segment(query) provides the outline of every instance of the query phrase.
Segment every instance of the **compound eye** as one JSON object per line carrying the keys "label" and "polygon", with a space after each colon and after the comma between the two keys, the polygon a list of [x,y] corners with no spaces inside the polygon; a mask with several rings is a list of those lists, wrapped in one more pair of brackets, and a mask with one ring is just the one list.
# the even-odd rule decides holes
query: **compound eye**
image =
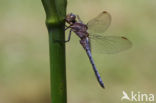
{"label": "compound eye", "polygon": [[73,14],[71,14],[70,16],[71,18],[75,18],[77,17]]}

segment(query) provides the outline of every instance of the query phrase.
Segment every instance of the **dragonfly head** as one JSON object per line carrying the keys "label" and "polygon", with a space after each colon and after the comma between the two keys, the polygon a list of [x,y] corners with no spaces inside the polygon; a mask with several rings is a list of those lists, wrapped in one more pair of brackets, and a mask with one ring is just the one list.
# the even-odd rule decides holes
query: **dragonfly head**
{"label": "dragonfly head", "polygon": [[75,15],[72,13],[69,14],[68,13],[65,19],[66,22],[70,24],[72,24],[76,22],[76,15]]}

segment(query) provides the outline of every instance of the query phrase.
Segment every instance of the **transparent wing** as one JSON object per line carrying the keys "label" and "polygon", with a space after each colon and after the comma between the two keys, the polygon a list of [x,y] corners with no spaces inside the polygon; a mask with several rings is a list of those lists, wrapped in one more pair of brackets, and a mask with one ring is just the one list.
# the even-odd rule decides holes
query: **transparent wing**
{"label": "transparent wing", "polygon": [[100,53],[104,53],[111,54],[120,52],[129,49],[127,48],[131,48],[132,44],[128,39],[122,36],[105,36],[103,37],[99,35],[94,36],[90,37],[91,41],[91,48],[93,52]]}
{"label": "transparent wing", "polygon": [[108,12],[104,11],[103,12],[98,15],[98,16],[91,20],[87,23],[88,28],[88,32],[90,33],[97,34],[104,34],[104,33],[109,26],[111,22],[111,16]]}

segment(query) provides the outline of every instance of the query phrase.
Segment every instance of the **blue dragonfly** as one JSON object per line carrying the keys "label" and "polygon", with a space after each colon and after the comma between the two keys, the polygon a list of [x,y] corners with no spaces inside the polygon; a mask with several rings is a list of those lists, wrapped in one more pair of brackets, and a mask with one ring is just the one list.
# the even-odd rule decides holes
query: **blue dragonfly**
{"label": "blue dragonfly", "polygon": [[68,40],[65,41],[68,42],[69,42],[71,37],[71,33],[74,32],[80,39],[80,43],[85,50],[89,58],[90,62],[91,63],[96,77],[101,87],[103,88],[105,87],[103,82],[93,60],[93,58],[91,52],[91,47],[92,45],[92,50],[97,52],[104,53],[115,53],[126,50],[132,46],[132,44],[126,37],[122,36],[106,36],[104,33],[110,25],[111,21],[111,15],[106,11],[104,11],[99,14],[99,15],[88,22],[87,24],[83,23],[79,16],[72,13],[66,15],[65,22],[69,25],[64,29],[66,30],[70,29],[69,36],[68,35]]}

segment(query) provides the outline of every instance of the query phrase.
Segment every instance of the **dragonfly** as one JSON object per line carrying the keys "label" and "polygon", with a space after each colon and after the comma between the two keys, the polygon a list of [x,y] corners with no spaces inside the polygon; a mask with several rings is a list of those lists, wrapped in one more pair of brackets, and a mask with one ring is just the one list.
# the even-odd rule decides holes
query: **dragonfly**
{"label": "dragonfly", "polygon": [[[74,32],[80,39],[80,43],[86,52],[88,56],[93,69],[96,77],[99,83],[102,88],[105,88],[104,84],[97,69],[92,56],[92,52],[91,51],[93,50],[100,53],[109,53],[107,54],[115,53],[126,50],[132,46],[131,40],[130,42],[126,37],[122,36],[106,36],[104,33],[110,25],[111,21],[111,14],[106,11],[104,11],[99,14],[99,15],[92,19],[86,24],[80,19],[79,15],[76,15],[72,13],[67,14],[65,20],[65,21],[68,25],[67,27],[67,24],[65,30],[70,30],[69,33],[68,40],[67,38],[66,42],[69,42],[71,37],[71,33]],[[92,45],[92,49],[91,47]]]}

